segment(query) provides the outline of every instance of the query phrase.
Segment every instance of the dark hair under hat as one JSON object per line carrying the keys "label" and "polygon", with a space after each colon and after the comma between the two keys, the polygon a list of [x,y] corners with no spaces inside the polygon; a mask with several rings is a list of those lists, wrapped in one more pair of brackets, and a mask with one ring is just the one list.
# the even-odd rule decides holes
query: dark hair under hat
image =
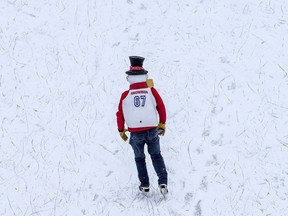
{"label": "dark hair under hat", "polygon": [[143,63],[145,59],[144,57],[136,56],[129,56],[130,62],[131,63],[130,70],[125,72],[127,73],[125,74],[132,75],[141,75],[146,74],[149,72],[147,71],[143,68]]}

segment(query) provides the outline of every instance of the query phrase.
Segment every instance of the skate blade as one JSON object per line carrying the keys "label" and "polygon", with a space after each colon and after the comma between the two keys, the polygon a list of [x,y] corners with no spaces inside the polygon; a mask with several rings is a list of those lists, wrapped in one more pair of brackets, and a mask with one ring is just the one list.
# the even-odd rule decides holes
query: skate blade
{"label": "skate blade", "polygon": [[160,186],[160,191],[164,198],[166,198],[167,193],[168,195],[168,190],[166,185],[160,185],[159,188]]}
{"label": "skate blade", "polygon": [[167,195],[168,193],[168,189],[166,188],[161,188],[160,191],[163,196]]}

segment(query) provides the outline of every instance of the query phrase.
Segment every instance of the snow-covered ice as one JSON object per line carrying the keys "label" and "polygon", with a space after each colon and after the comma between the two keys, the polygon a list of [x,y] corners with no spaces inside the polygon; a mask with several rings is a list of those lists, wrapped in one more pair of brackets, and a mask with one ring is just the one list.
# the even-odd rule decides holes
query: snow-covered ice
{"label": "snow-covered ice", "polygon": [[[176,1],[166,0],[129,0],[123,1],[69,0],[1,0],[0,6],[0,216],[38,215],[43,216],[115,215],[192,216],[256,216],[265,215],[286,216],[288,212],[288,139],[288,2],[284,0],[199,0],[195,1],[183,0]],[[121,93],[128,88],[125,72],[129,67],[129,55],[138,55],[146,57],[144,65],[166,105],[168,119],[166,135],[161,140],[162,153],[169,173],[169,196],[164,200],[157,187],[157,178],[148,155],[147,162],[152,188],[149,197],[139,195],[137,174],[131,147],[118,136],[115,114]]]}

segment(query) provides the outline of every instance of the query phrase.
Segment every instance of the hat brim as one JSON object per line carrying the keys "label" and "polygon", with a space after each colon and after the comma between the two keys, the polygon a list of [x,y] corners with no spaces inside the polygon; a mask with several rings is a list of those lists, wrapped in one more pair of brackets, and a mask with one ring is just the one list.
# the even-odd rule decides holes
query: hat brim
{"label": "hat brim", "polygon": [[146,74],[149,72],[146,70],[130,70],[125,72],[127,73],[125,74],[132,75],[141,75]]}

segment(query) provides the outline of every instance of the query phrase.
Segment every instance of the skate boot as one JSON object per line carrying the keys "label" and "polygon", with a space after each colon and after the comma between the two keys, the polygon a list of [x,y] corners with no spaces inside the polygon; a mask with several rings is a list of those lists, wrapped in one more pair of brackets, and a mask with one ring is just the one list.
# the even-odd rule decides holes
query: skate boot
{"label": "skate boot", "polygon": [[160,184],[159,186],[161,194],[165,197],[166,194],[168,194],[168,191],[167,184]]}
{"label": "skate boot", "polygon": [[139,186],[139,190],[144,193],[148,193],[150,189],[149,190],[149,185],[148,187],[146,186],[147,187],[143,186]]}

